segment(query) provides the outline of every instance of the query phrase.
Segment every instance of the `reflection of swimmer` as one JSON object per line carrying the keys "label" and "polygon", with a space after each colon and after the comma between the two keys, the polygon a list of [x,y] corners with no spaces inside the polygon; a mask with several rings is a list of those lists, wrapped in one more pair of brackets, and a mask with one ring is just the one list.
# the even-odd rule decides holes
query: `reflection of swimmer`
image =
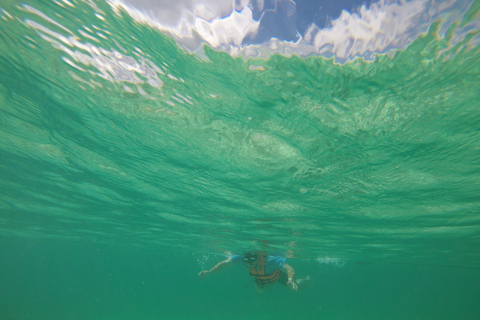
{"label": "reflection of swimmer", "polygon": [[254,277],[257,284],[257,288],[259,292],[262,292],[265,287],[274,283],[277,282],[285,286],[294,291],[298,291],[307,285],[311,282],[310,277],[296,280],[295,271],[290,265],[286,263],[286,258],[281,256],[271,255],[264,252],[256,252],[252,253],[246,253],[242,255],[232,255],[227,259],[219,263],[209,270],[203,270],[197,275],[201,279],[222,271],[234,265],[242,262],[248,267],[250,276]]}

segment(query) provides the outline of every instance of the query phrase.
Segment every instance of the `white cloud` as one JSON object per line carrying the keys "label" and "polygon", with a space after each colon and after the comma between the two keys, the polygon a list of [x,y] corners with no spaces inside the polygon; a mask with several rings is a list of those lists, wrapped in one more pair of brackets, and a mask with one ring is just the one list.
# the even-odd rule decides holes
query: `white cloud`
{"label": "white cloud", "polygon": [[[235,2],[231,0],[182,0],[178,1],[164,0],[108,0],[114,8],[123,7],[134,19],[148,24],[169,34],[182,46],[191,51],[196,51],[205,43],[215,49],[225,51],[234,56],[255,57],[267,57],[273,53],[304,56],[313,55],[333,56],[340,62],[359,57],[372,58],[374,53],[384,53],[391,49],[404,48],[422,33],[427,31],[432,22],[440,18],[444,19],[444,30],[452,23],[461,19],[472,3],[472,0],[416,0],[399,2],[386,0],[373,4],[369,7],[363,6],[353,13],[344,11],[337,19],[333,20],[330,27],[321,29],[312,24],[297,42],[285,41],[271,37],[266,43],[242,46],[246,37],[256,35],[262,21],[253,19],[252,10],[264,9],[264,1],[243,0]],[[295,5],[292,1],[291,9],[295,11]],[[290,0],[276,0],[289,2]]]}

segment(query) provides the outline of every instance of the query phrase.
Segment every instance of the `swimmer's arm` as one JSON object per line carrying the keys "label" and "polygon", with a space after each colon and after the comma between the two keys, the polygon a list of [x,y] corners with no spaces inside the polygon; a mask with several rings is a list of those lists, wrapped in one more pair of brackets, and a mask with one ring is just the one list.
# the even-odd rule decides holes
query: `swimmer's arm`
{"label": "swimmer's arm", "polygon": [[288,279],[293,279],[294,282],[295,280],[295,270],[289,264],[285,263],[281,270],[286,273],[287,273],[288,277]]}
{"label": "swimmer's arm", "polygon": [[205,270],[201,271],[198,275],[199,279],[205,278],[213,274],[219,273],[220,272],[234,265],[233,261],[230,258],[220,262],[209,270]]}
{"label": "swimmer's arm", "polygon": [[293,289],[294,291],[298,291],[298,284],[296,283],[295,270],[291,266],[286,263],[285,263],[281,270],[286,273],[287,273],[288,277],[288,280],[287,285]]}

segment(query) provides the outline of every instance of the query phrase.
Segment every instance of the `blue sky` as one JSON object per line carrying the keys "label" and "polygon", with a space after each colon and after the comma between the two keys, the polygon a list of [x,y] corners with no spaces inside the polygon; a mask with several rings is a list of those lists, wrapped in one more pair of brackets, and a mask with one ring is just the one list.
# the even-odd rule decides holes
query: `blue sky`
{"label": "blue sky", "polygon": [[[186,13],[195,11],[195,7],[199,4],[205,4],[206,10],[211,12],[211,17],[222,17],[230,15],[233,10],[239,11],[247,5],[252,11],[252,18],[260,23],[258,33],[253,37],[247,37],[243,44],[262,43],[273,37],[283,40],[294,41],[298,39],[298,34],[302,35],[313,22],[320,28],[328,26],[331,21],[339,17],[343,9],[352,12],[364,4],[368,6],[371,3],[361,0],[287,0],[179,0],[174,1],[168,0],[122,0],[120,1],[143,12],[148,12],[162,23],[174,25],[180,20],[185,19]],[[204,12],[202,16],[209,16]]]}
{"label": "blue sky", "polygon": [[[331,21],[339,17],[343,9],[344,10],[351,12],[364,4],[368,6],[371,3],[360,0],[302,0],[292,1],[266,0],[264,3],[264,11],[256,10],[253,11],[255,20],[261,19],[258,33],[255,39],[246,39],[246,43],[263,43],[272,36],[283,40],[294,41],[298,38],[297,32],[302,36],[308,27],[313,23],[320,28],[327,27]],[[254,9],[256,1],[251,1],[251,8]]]}
{"label": "blue sky", "polygon": [[372,60],[376,54],[404,48],[421,34],[427,31],[433,21],[442,19],[442,27],[439,33],[445,32],[450,25],[460,21],[474,0],[375,0],[368,2],[359,0],[252,0],[110,0],[111,4],[122,6],[136,19],[172,36],[181,46],[193,52],[201,49],[204,43],[213,48],[227,52],[233,56],[256,57],[265,57],[273,53],[289,55],[296,54],[301,56],[320,55],[327,57],[335,57],[339,62],[360,57]]}

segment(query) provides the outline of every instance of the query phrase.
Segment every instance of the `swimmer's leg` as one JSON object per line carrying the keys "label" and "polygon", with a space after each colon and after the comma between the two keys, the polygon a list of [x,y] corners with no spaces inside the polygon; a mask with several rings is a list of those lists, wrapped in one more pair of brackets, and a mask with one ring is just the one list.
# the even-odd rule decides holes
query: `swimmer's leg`
{"label": "swimmer's leg", "polygon": [[304,279],[300,279],[296,280],[298,290],[297,288],[297,291],[303,290],[302,289],[307,287],[313,285],[313,283],[309,275]]}

